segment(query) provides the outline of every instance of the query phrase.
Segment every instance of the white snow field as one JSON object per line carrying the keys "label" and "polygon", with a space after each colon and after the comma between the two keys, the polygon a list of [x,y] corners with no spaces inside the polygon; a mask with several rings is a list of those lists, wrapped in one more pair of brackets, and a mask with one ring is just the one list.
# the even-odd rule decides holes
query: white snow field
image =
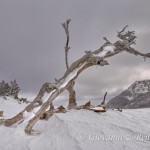
{"label": "white snow field", "polygon": [[[149,120],[150,113],[150,109],[138,109],[134,110],[123,110],[123,112],[116,111],[110,110],[104,113],[97,113],[92,111],[84,110],[71,110],[66,113],[55,114],[47,121],[40,121],[35,125],[34,130],[40,132],[40,134],[29,136],[24,133],[25,124],[21,124],[17,126],[8,127],[0,126],[0,150],[92,150],[150,150],[150,118]],[[14,100],[4,100],[6,101],[0,99],[0,110],[4,110],[4,117],[7,118],[12,117],[26,106],[26,104],[19,104]]]}

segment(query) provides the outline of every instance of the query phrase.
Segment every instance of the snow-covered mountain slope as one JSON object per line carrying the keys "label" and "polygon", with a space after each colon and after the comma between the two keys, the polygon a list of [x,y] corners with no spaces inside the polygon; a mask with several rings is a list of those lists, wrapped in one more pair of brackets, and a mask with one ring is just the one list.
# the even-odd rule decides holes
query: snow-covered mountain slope
{"label": "snow-covered mountain slope", "polygon": [[145,93],[150,92],[150,80],[144,80],[142,81],[135,81],[128,89],[132,94],[133,97],[135,97],[139,94],[141,94]]}
{"label": "snow-covered mountain slope", "polygon": [[119,95],[113,98],[107,103],[107,107],[112,108],[118,108],[116,107],[123,108],[145,108],[150,107],[150,80],[145,80],[141,81],[137,81],[132,84],[129,88],[125,90]]}
{"label": "snow-covered mountain slope", "polygon": [[[147,109],[125,110],[122,112],[110,110],[104,113],[96,113],[92,111],[84,110],[71,110],[66,113],[55,114],[47,121],[40,121],[35,125],[34,130],[40,132],[40,134],[33,136],[26,135],[24,132],[25,124],[20,124],[17,128],[16,126],[8,127],[0,126],[0,150],[42,150],[40,149],[47,150],[89,150],[93,149],[94,150],[98,149],[103,150],[150,150],[150,122],[149,118],[150,114],[150,110],[148,107]],[[6,117],[15,115],[19,111],[25,106],[13,101],[7,101],[1,102],[0,100],[0,109],[4,111],[4,116]]]}

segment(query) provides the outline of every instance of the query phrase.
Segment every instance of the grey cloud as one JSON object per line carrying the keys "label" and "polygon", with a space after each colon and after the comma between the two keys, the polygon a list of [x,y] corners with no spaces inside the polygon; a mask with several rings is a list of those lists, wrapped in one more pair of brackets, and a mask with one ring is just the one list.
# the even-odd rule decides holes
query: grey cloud
{"label": "grey cloud", "polygon": [[[84,54],[84,50],[93,50],[98,48],[105,42],[101,39],[106,35],[109,40],[113,41],[117,40],[116,31],[128,24],[130,29],[136,30],[138,35],[137,44],[135,47],[143,52],[149,52],[149,46],[150,32],[149,28],[150,24],[150,11],[149,9],[150,1],[146,0],[127,1],[113,0],[114,1],[106,0],[62,0],[64,1],[56,0],[49,0],[51,1],[43,0],[9,0],[5,1],[0,1],[0,76],[0,80],[4,79],[9,81],[16,78],[20,85],[23,93],[36,93],[43,83],[47,81],[53,82],[54,78],[58,78],[62,76],[65,70],[64,54],[65,34],[60,24],[68,18],[72,19],[70,26],[70,33],[71,39],[70,43],[71,49],[69,55],[69,61],[70,63],[79,58]],[[132,56],[128,54],[121,54],[108,60],[110,64],[110,66],[99,68],[94,67],[89,69],[78,78],[76,85],[77,95],[98,95],[102,94],[107,90],[111,93],[116,92],[125,87],[132,82],[134,82],[132,78],[139,68],[142,70],[147,70],[150,63],[150,61],[143,62],[143,59],[138,57]],[[143,75],[136,78],[137,79],[143,79]]]}

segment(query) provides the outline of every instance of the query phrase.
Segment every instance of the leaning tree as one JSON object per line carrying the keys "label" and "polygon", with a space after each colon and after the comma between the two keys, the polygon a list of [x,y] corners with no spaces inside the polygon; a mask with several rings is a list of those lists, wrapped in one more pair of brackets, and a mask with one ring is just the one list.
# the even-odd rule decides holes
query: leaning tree
{"label": "leaning tree", "polygon": [[[150,58],[150,53],[144,54],[131,47],[136,41],[135,42],[136,37],[134,31],[125,31],[127,27],[127,26],[123,28],[124,29],[119,32],[117,32],[117,36],[119,39],[114,43],[110,42],[106,37],[103,38],[105,42],[101,47],[95,50],[91,51],[85,51],[85,54],[79,59],[74,62],[69,66],[68,64],[69,36],[69,32],[68,27],[70,20],[68,20],[63,24],[67,38],[66,47],[65,45],[66,66],[67,70],[64,74],[60,79],[55,79],[54,83],[45,83],[42,87],[34,100],[26,107],[22,111],[12,118],[8,119],[4,119],[0,121],[1,123],[2,124],[6,126],[10,126],[14,124],[16,125],[18,124],[25,123],[26,127],[25,128],[25,133],[30,134],[33,132],[33,127],[38,120],[44,115],[42,114],[49,114],[46,116],[51,116],[52,114],[56,112],[52,103],[52,101],[56,99],[63,91],[68,90],[71,99],[72,93],[75,94],[73,87],[76,79],[80,74],[82,72],[86,69],[94,65],[101,66],[109,65],[107,58],[111,57],[122,52],[127,52],[131,54],[142,56],[145,60],[146,58]],[[70,100],[69,104],[77,105],[75,99],[72,101]],[[73,98],[75,98],[75,95],[73,95]]]}

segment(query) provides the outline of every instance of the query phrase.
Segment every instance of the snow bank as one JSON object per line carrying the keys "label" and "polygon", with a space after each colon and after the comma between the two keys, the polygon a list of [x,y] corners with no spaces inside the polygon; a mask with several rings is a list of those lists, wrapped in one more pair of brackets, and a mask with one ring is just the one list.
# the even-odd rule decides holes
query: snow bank
{"label": "snow bank", "polygon": [[4,112],[4,118],[10,118],[17,114],[24,109],[27,105],[26,103],[21,103],[20,105],[18,101],[14,99],[9,97],[9,101],[8,99],[6,100],[5,100],[2,98],[0,98],[0,111],[3,110]]}
{"label": "snow bank", "polygon": [[[89,150],[93,149],[112,150],[120,150],[124,149],[129,150],[149,150],[150,146],[150,122],[149,118],[150,114],[150,109],[138,109],[134,110],[123,110],[123,112],[108,110],[104,113],[96,113],[92,111],[84,110],[72,110],[66,113],[55,114],[47,121],[38,121],[33,130],[41,132],[41,134],[34,136],[29,136],[24,133],[25,126],[21,125],[16,128],[12,128],[0,126],[0,150],[8,150],[13,149],[18,150],[23,149],[28,150],[42,150],[40,149],[49,150]],[[6,100],[1,107],[5,108],[8,114],[14,111],[13,115],[24,106],[16,103],[11,105],[11,109]]]}

